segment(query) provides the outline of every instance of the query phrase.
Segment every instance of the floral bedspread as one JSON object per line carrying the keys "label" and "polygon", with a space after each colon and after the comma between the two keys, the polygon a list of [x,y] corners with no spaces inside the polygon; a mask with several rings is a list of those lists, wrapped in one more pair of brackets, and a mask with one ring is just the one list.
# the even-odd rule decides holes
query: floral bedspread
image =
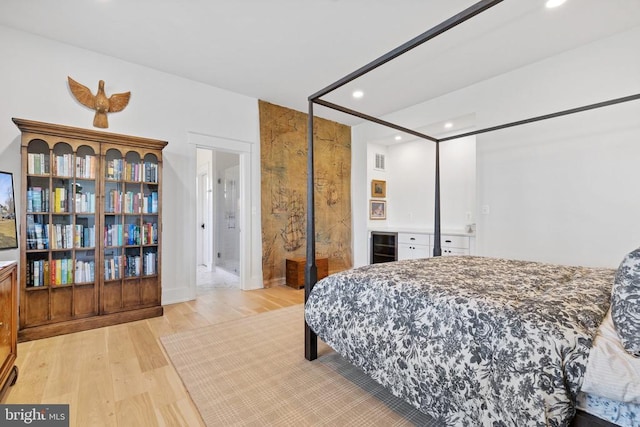
{"label": "floral bedspread", "polygon": [[331,275],[316,284],[305,306],[305,320],[322,340],[393,393],[446,425],[459,426],[568,426],[574,414],[576,397],[581,385],[592,340],[608,309],[615,270],[555,265],[531,262],[479,257],[438,257],[371,265]]}

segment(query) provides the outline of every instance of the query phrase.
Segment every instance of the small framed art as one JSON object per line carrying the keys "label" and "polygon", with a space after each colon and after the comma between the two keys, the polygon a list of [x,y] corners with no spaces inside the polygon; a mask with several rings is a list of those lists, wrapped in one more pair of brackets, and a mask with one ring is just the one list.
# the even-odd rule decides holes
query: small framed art
{"label": "small framed art", "polygon": [[5,249],[14,249],[18,247],[17,234],[17,228],[15,206],[13,182],[13,177],[12,173],[6,172],[0,172],[0,250]]}
{"label": "small framed art", "polygon": [[379,198],[383,198],[386,197],[386,181],[380,180],[372,180],[371,185],[371,197]]}
{"label": "small framed art", "polygon": [[375,220],[382,220],[386,219],[386,201],[382,200],[370,200],[370,219]]}

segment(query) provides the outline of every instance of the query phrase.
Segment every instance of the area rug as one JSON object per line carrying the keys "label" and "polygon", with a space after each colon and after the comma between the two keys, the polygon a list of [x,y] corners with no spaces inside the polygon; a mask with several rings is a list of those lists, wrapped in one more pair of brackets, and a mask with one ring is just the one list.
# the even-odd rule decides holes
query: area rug
{"label": "area rug", "polygon": [[313,426],[317,425],[338,426],[400,426],[404,425],[437,426],[435,421],[389,393],[381,386],[349,363],[323,343],[319,341],[319,358],[311,363],[304,358],[304,337],[303,304],[293,306],[180,333],[160,338],[165,349],[207,426]]}

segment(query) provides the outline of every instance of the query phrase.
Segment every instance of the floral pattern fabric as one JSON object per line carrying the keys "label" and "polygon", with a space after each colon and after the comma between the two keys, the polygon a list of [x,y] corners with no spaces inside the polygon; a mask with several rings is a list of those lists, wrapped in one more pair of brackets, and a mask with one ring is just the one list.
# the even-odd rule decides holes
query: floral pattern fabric
{"label": "floral pattern fabric", "polygon": [[617,271],[613,288],[612,295],[611,309],[613,322],[617,332],[626,351],[636,357],[640,357],[640,248],[628,253],[621,263]]}
{"label": "floral pattern fabric", "polygon": [[615,270],[562,266],[540,263],[479,257],[437,257],[370,265],[331,275],[316,284],[305,306],[305,320],[324,342],[398,396],[447,426],[567,426],[574,415],[576,395],[579,391],[593,338],[608,309]]}

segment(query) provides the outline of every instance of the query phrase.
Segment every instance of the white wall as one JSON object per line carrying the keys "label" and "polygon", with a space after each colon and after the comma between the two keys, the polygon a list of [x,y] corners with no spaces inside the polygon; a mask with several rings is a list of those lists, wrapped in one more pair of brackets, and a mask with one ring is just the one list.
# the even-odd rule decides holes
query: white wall
{"label": "white wall", "polygon": [[[386,182],[388,187],[389,184],[390,185],[389,179],[393,176],[393,173],[388,162],[388,146],[371,143],[367,144],[366,159],[366,174],[353,177],[355,174],[352,173],[352,179],[362,180],[369,185],[366,193],[367,213],[370,208],[369,201],[372,198],[371,193],[371,180],[381,180]],[[368,219],[368,227],[388,227],[389,219],[394,217],[387,212],[387,220],[381,220],[378,219],[374,220]],[[376,155],[382,155],[385,159],[385,170],[375,169]],[[370,218],[368,213],[367,214],[366,218]],[[389,194],[388,189],[387,187],[387,194]]]}
{"label": "white wall", "polygon": [[[423,228],[432,229],[434,224],[435,162],[436,144],[430,141],[419,140],[390,146],[388,150],[388,158],[390,173],[387,191],[388,195],[388,223],[389,227]],[[468,137],[446,143],[440,143],[440,172],[442,229],[463,232],[467,224],[473,223],[473,213],[475,209],[476,156],[475,137]]]}
{"label": "white wall", "polygon": [[[14,172],[16,188],[20,188],[20,132],[10,119],[14,117],[92,129],[93,114],[74,100],[69,92],[66,79],[68,75],[96,91],[98,79],[105,80],[107,94],[131,90],[132,94],[129,106],[122,112],[109,114],[110,132],[167,140],[169,144],[164,151],[163,176],[163,304],[195,298],[195,270],[196,196],[195,192],[196,146],[188,143],[188,131],[251,144],[255,148],[251,154],[252,185],[251,204],[251,249],[249,287],[261,286],[262,281],[260,249],[259,140],[258,105],[257,100],[105,56],[13,30],[0,26],[0,94],[0,169]],[[19,259],[18,251],[2,251],[0,259]]]}
{"label": "white wall", "polygon": [[[572,264],[617,267],[624,254],[640,245],[640,200],[636,184],[640,181],[640,100],[628,103],[477,136],[477,201],[474,214],[477,222],[477,254]],[[478,129],[628,95],[640,93],[640,55],[636,52],[640,42],[640,26],[630,30],[446,95],[433,101],[389,115],[384,119],[415,127],[475,112]],[[361,155],[368,141],[380,139],[387,131],[378,125],[364,124],[353,129],[353,157]],[[366,260],[366,230],[354,231],[355,259]],[[354,194],[367,191],[366,184],[354,178],[352,182]],[[353,218],[367,217],[366,206],[354,205]],[[489,206],[489,214],[480,214],[482,206]]]}
{"label": "white wall", "polygon": [[[385,180],[387,185],[386,197],[387,205],[387,220],[369,220],[368,228],[403,228],[432,229],[434,224],[434,205],[435,175],[434,171],[436,144],[430,141],[414,140],[387,146],[374,143],[367,144],[367,182],[374,180]],[[467,224],[474,222],[476,182],[476,158],[475,137],[471,136],[452,141],[440,146],[441,210],[443,219],[442,228],[453,231],[464,231]],[[376,154],[384,154],[386,159],[386,167],[384,171],[374,169]],[[369,189],[368,196],[372,197]]]}

